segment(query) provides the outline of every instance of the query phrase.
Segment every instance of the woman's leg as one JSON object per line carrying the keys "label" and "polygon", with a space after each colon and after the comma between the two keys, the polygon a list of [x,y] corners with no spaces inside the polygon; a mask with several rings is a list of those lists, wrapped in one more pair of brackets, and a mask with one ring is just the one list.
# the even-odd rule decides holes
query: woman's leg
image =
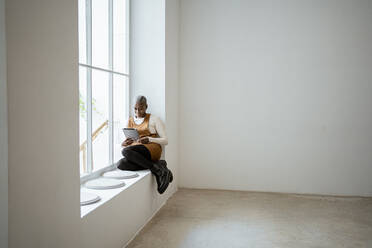
{"label": "woman's leg", "polygon": [[170,171],[166,169],[151,161],[151,154],[145,146],[140,145],[133,146],[127,147],[122,150],[122,154],[128,161],[137,165],[141,166],[146,169],[150,169],[155,176],[158,187],[158,191],[161,195],[165,191],[169,184],[170,178]]}
{"label": "woman's leg", "polygon": [[144,169],[152,169],[154,164],[151,160],[151,155],[150,153],[145,146],[137,145],[136,146],[132,146],[124,148],[122,151],[122,155],[130,162],[140,166]]}
{"label": "woman's leg", "polygon": [[121,170],[125,170],[134,171],[143,170],[144,168],[127,160],[127,158],[121,158],[123,159],[119,160],[117,168]]}

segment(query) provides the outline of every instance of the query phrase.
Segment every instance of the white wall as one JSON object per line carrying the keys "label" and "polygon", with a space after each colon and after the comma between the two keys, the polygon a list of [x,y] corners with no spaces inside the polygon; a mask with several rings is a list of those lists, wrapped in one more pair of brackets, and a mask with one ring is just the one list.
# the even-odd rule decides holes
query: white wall
{"label": "white wall", "polygon": [[131,9],[132,13],[131,24],[131,77],[131,89],[132,99],[131,107],[134,106],[136,95],[143,95],[147,97],[149,105],[148,112],[158,116],[165,120],[165,0],[137,0],[131,2]]}
{"label": "white wall", "polygon": [[166,125],[169,143],[166,147],[165,156],[169,167],[172,171],[174,175],[174,181],[171,185],[173,190],[176,190],[179,180],[178,165],[179,167],[179,138],[178,131],[179,133],[178,111],[179,101],[178,92],[179,88],[178,77],[178,67],[179,55],[178,57],[179,43],[179,0],[166,0],[165,17],[166,22],[165,23],[165,98],[166,120]]}
{"label": "white wall", "polygon": [[[79,194],[80,190],[79,176],[78,111],[78,59],[77,4],[76,0],[57,1],[13,0],[7,2],[6,10],[8,53],[7,61],[8,65],[9,147],[9,248],[25,247],[36,248],[62,247],[117,248],[125,245],[170,196],[178,188],[174,182],[164,195],[157,194],[154,176],[148,176],[83,218],[80,218]],[[158,103],[160,116],[165,117],[164,82],[165,74],[164,70],[153,72],[163,78],[162,102]],[[159,25],[165,25],[165,3],[159,1],[161,13]],[[164,48],[165,36],[164,27],[158,27],[162,32],[162,60],[164,61]],[[178,161],[177,154],[173,154],[171,160]],[[177,151],[177,141],[171,149]],[[172,131],[176,122],[171,119]],[[171,131],[169,139],[175,139]],[[178,165],[172,162],[173,168]],[[153,56],[160,56],[154,52]]]}
{"label": "white wall", "polygon": [[131,81],[132,107],[137,95],[143,95],[147,97],[149,106],[148,112],[158,116],[165,122],[166,126],[169,143],[165,148],[165,158],[174,175],[175,180],[166,191],[173,192],[177,191],[178,174],[177,176],[178,160],[178,99],[177,95],[178,91],[178,24],[179,0],[137,0],[131,2],[132,17],[131,28],[132,39],[131,40],[131,73],[132,77]]}
{"label": "white wall", "polygon": [[7,98],[6,75],[6,48],[5,25],[5,9],[4,0],[0,0],[0,247],[4,248],[8,247],[8,141],[7,118]]}
{"label": "white wall", "polygon": [[6,4],[8,82],[9,156],[9,247],[78,247],[80,240],[79,176],[78,111],[78,70],[77,1],[73,0],[60,1],[56,0],[47,1],[27,0],[10,0]]}
{"label": "white wall", "polygon": [[290,0],[279,1],[269,0],[187,0],[181,1],[180,52],[180,186],[185,187],[284,192],[372,196],[372,82],[372,5],[371,1],[355,0],[298,1]]}

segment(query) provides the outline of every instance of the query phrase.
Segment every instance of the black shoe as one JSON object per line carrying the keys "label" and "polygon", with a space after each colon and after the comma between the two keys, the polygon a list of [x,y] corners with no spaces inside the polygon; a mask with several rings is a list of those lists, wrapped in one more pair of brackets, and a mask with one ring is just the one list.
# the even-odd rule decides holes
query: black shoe
{"label": "black shoe", "polygon": [[151,170],[151,171],[155,176],[157,184],[157,189],[160,194],[162,194],[168,186],[169,182],[169,173],[167,169],[161,166],[156,163],[155,162]]}
{"label": "black shoe", "polygon": [[158,192],[160,188],[163,184],[164,186],[164,179],[161,179],[160,176],[154,173],[155,178],[157,183],[157,188]]}
{"label": "black shoe", "polygon": [[173,175],[171,171],[167,168],[167,162],[164,160],[161,160],[157,161],[157,163],[158,164],[163,167],[167,169],[170,173],[170,181],[168,182],[172,182],[173,180]]}
{"label": "black shoe", "polygon": [[168,170],[166,170],[166,174],[164,184],[159,187],[161,188],[158,188],[158,192],[161,194],[163,194],[166,190],[168,187],[170,182],[170,178],[171,172]]}

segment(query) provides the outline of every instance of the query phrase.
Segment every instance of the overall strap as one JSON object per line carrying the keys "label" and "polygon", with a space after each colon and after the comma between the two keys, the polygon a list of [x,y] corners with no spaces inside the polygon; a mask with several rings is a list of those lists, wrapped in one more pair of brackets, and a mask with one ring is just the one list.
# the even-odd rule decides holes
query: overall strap
{"label": "overall strap", "polygon": [[150,115],[152,114],[146,114],[144,121],[144,123],[147,129],[149,129],[149,125]]}

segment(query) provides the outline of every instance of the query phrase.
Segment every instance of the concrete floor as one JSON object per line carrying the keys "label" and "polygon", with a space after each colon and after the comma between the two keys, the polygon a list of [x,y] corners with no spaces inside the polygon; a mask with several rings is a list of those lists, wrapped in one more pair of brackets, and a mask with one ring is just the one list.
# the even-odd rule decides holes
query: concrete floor
{"label": "concrete floor", "polygon": [[361,247],[372,248],[372,198],[355,198],[325,197],[304,195],[227,191],[209,190],[196,190],[180,189],[167,203],[128,246],[128,248],[216,248],[258,247],[262,248],[271,247],[295,248],[306,247]]}

